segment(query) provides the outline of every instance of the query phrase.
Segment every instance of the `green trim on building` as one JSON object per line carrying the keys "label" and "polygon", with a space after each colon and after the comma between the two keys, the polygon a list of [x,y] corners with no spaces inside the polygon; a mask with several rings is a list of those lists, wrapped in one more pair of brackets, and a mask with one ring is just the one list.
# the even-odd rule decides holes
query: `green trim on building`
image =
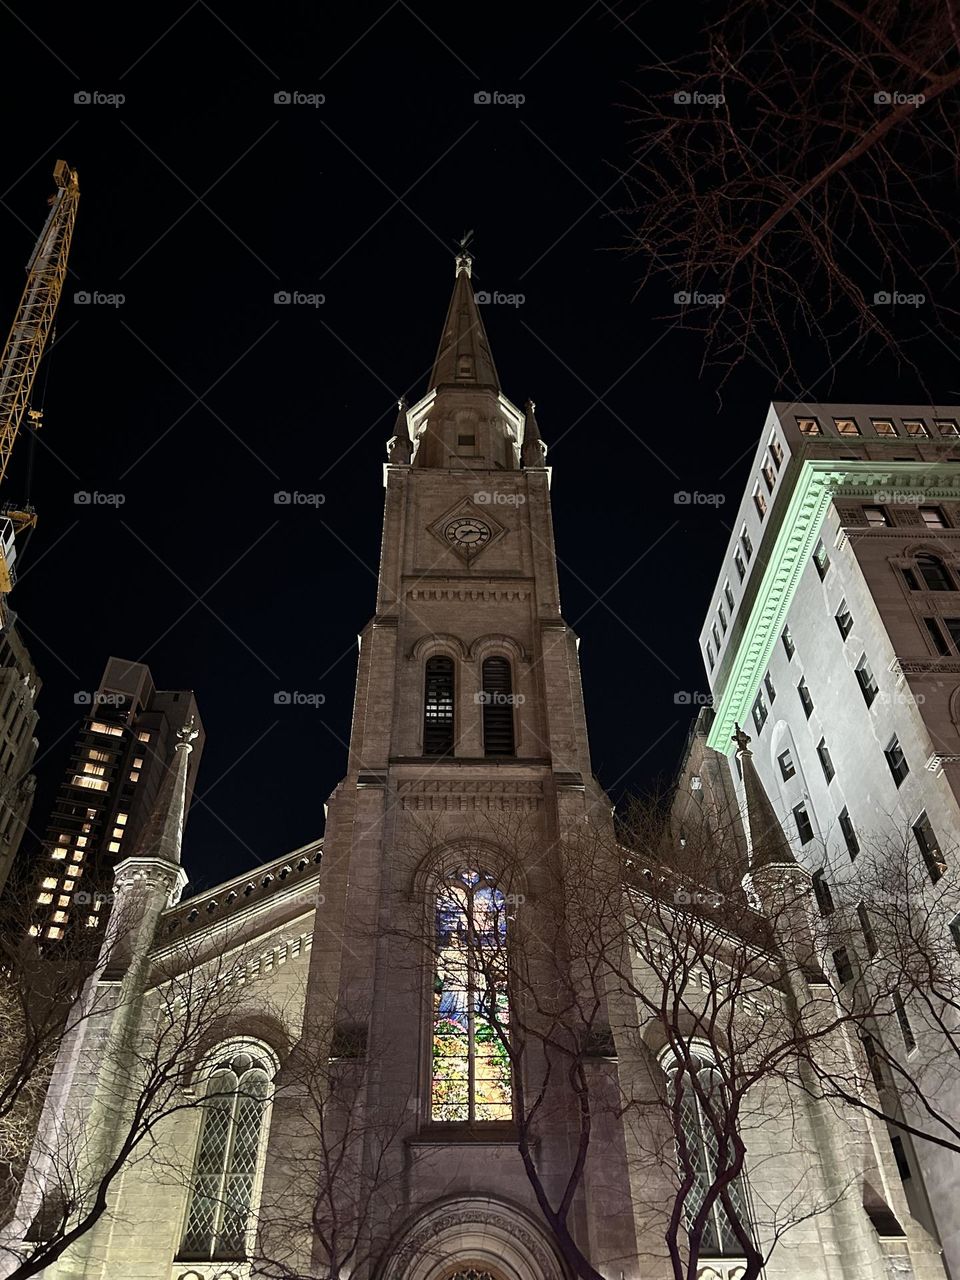
{"label": "green trim on building", "polygon": [[714,693],[715,718],[708,738],[708,746],[724,754],[732,753],[735,724],[746,720],[786,620],[800,579],[820,535],[830,502],[839,496],[878,503],[897,500],[893,495],[919,495],[925,500],[960,500],[960,463],[899,463],[884,465],[877,460],[859,461],[812,459],[803,462],[783,521],[777,534],[748,619],[734,653],[728,658],[729,672],[721,690]]}

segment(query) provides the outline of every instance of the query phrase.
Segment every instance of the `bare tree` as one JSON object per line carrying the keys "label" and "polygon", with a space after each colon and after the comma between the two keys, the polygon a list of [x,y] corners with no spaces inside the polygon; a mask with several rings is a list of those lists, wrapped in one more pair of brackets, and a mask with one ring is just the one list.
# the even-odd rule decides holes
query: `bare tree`
{"label": "bare tree", "polygon": [[934,337],[939,325],[957,315],[949,295],[960,263],[956,194],[960,137],[960,13],[954,0],[937,0],[921,8],[884,0],[833,0],[814,6],[783,0],[737,0],[709,17],[693,54],[643,69],[643,83],[629,107],[634,127],[630,251],[643,259],[641,285],[656,284],[679,303],[684,322],[704,333],[705,361],[720,365],[724,376],[747,357],[774,371],[793,371],[798,340],[814,338],[835,358],[870,339],[874,353],[885,348],[910,361],[913,340]]}

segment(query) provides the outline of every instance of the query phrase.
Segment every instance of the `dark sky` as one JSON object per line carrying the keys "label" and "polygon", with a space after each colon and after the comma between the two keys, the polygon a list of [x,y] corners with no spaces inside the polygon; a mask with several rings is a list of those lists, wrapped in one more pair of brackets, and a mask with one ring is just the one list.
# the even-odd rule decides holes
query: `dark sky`
{"label": "dark sky", "polygon": [[[314,838],[322,829],[322,804],[344,771],[358,633],[374,607],[385,451],[399,393],[422,395],[453,282],[451,243],[466,227],[476,229],[476,288],[523,296],[523,304],[490,306],[484,314],[505,391],[517,403],[534,396],[550,459],[565,617],[578,632],[596,772],[614,797],[673,770],[690,717],[674,694],[706,687],[695,640],[767,402],[776,395],[845,399],[912,398],[917,390],[890,365],[849,361],[828,375],[812,369],[809,386],[780,385],[766,368],[745,367],[717,398],[715,377],[700,379],[700,339],[681,330],[668,287],[635,296],[640,263],[623,256],[630,225],[621,173],[631,158],[627,103],[641,64],[694,44],[691,8],[652,0],[638,9],[504,4],[221,7],[201,1],[138,11],[125,4],[38,9],[19,0],[4,12],[8,123],[0,175],[0,310],[12,316],[58,156],[79,168],[82,199],[47,388],[31,496],[41,514],[13,601],[43,680],[35,835],[41,832],[77,720],[76,691],[94,688],[108,654],[148,661],[159,687],[195,689],[208,737],[185,853],[195,883],[211,883]],[[726,507],[677,507],[677,489],[726,494]],[[276,490],[324,494],[323,506],[276,506]],[[275,705],[278,690],[323,695],[322,707]],[[123,506],[76,505],[76,490],[124,495]],[[274,305],[277,291],[324,295],[323,305]],[[525,95],[522,105],[474,103],[478,91]],[[274,103],[277,92],[326,95],[323,105]],[[122,305],[75,303],[79,292],[124,295]],[[23,496],[23,448],[4,496]],[[76,92],[126,96],[122,104],[74,102]]]}

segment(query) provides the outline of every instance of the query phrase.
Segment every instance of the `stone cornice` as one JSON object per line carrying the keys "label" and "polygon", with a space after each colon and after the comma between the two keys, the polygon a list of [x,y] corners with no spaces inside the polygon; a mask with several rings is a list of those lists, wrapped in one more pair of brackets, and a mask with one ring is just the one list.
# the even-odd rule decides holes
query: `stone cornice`
{"label": "stone cornice", "polygon": [[914,493],[930,499],[960,499],[960,463],[896,463],[881,465],[876,461],[847,461],[839,459],[807,459],[802,465],[783,521],[777,533],[750,614],[729,665],[729,674],[721,690],[714,690],[715,716],[707,744],[720,753],[731,754],[734,725],[746,718],[787,617],[799,581],[819,537],[830,502],[838,497],[880,501],[879,495]]}

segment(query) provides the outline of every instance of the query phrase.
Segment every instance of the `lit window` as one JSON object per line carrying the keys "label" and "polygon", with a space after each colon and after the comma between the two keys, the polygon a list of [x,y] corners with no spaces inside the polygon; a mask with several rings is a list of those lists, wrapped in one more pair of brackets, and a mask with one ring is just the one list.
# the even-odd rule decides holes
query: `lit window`
{"label": "lit window", "polygon": [[878,693],[878,686],[870,665],[864,652],[860,658],[855,668],[855,675],[861,690],[866,705],[870,708]]}
{"label": "lit window", "polygon": [[66,891],[72,891],[75,885],[75,881],[71,879],[64,879],[62,888]]}
{"label": "lit window", "polygon": [[774,470],[769,462],[765,462],[761,468],[762,474],[768,490],[768,492],[772,492],[775,485],[776,477]]}
{"label": "lit window", "polygon": [[99,777],[103,777],[106,772],[106,766],[97,764],[85,761],[82,767],[84,774]]}
{"label": "lit window", "polygon": [[816,418],[802,418],[798,417],[796,421],[801,434],[808,436],[817,436],[821,434],[820,424]]}
{"label": "lit window", "polygon": [[140,775],[138,771],[131,771],[128,777],[129,782],[134,783],[139,782]]}
{"label": "lit window", "polygon": [[835,771],[829,751],[823,737],[817,747],[817,754],[820,761],[826,782],[829,784],[835,775]]}
{"label": "lit window", "polygon": [[941,436],[954,437],[960,435],[960,431],[956,421],[951,419],[945,419],[943,420],[934,420],[934,425]]}
{"label": "lit window", "polygon": [[835,616],[835,618],[841,637],[845,640],[852,630],[853,624],[852,615],[844,599],[841,604]]}
{"label": "lit window", "polygon": [[487,1120],[509,1120],[512,1116],[511,1070],[505,1041],[509,1020],[506,986],[506,900],[489,877],[471,869],[451,874],[438,895],[436,914],[437,941],[432,1058],[431,1120],[442,1122],[469,1122]]}
{"label": "lit window", "polygon": [[64,833],[59,833],[57,839],[59,844],[63,845],[68,844],[70,838],[68,834]]}
{"label": "lit window", "polygon": [[87,917],[86,924],[88,928],[92,928],[97,926],[98,922],[98,916],[95,914],[89,914]]}
{"label": "lit window", "polygon": [[72,864],[66,868],[66,874],[71,876],[78,877],[82,872],[82,868],[76,864]]}
{"label": "lit window", "polygon": [[112,853],[119,852],[121,847],[120,842],[116,840],[114,840],[108,843],[108,851]]}
{"label": "lit window", "polygon": [[880,527],[889,526],[891,522],[884,507],[880,506],[863,506],[863,513],[869,526],[874,527]]}
{"label": "lit window", "polygon": [[38,895],[37,900],[38,903],[43,905],[52,904],[53,900],[53,894],[49,892],[43,892]]}
{"label": "lit window", "polygon": [[781,637],[784,649],[786,653],[788,660],[791,660],[795,652],[795,645],[788,625],[783,630]]}
{"label": "lit window", "polygon": [[830,560],[822,540],[820,540],[814,550],[813,558],[819,577],[823,580],[830,565]]}
{"label": "lit window", "polygon": [[757,697],[753,706],[752,713],[755,726],[759,734],[762,730],[768,714],[767,708],[762,693],[758,693]]}
{"label": "lit window", "polygon": [[51,851],[52,858],[56,860],[63,860],[66,858],[67,850],[61,847],[62,848],[56,848]]}
{"label": "lit window", "polygon": [[848,436],[859,436],[861,432],[855,420],[851,418],[838,418],[834,420],[837,432],[841,435]]}
{"label": "lit window", "polygon": [[794,776],[796,771],[790,750],[786,749],[782,753],[778,755],[777,759],[783,780],[788,780]]}
{"label": "lit window", "polygon": [[454,742],[454,665],[451,657],[437,656],[428,659],[425,669],[425,685],[423,750],[425,755],[444,755],[453,750]]}
{"label": "lit window", "polygon": [[766,498],[761,489],[758,483],[754,489],[753,496],[753,500],[760,519],[763,519],[766,513],[767,507]]}
{"label": "lit window", "polygon": [[[97,817],[98,809],[88,808],[86,811],[86,817],[89,819],[94,819]],[[84,826],[84,830],[88,830],[88,826]]]}
{"label": "lit window", "polygon": [[113,838],[118,840],[122,838],[124,833],[123,828],[118,826],[113,829]]}
{"label": "lit window", "polygon": [[55,877],[45,877],[42,882],[42,888],[47,889],[56,889],[59,880]]}
{"label": "lit window", "polygon": [[46,936],[51,939],[56,940],[62,938],[63,932],[62,928],[55,926],[48,927]]}
{"label": "lit window", "polygon": [[138,732],[138,740],[145,743],[150,741],[150,733],[145,731]]}
{"label": "lit window", "polygon": [[125,825],[128,819],[128,812],[118,812],[116,816],[115,820],[118,825]]}
{"label": "lit window", "polygon": [[884,752],[891,774],[898,789],[910,771],[897,736],[894,735]]}
{"label": "lit window", "polygon": [[180,1259],[246,1259],[251,1210],[269,1087],[269,1076],[263,1062],[254,1056],[254,1052],[239,1051],[216,1066],[207,1084],[200,1141],[194,1171],[190,1207],[179,1255]]}
{"label": "lit window", "polygon": [[919,511],[924,524],[927,528],[942,529],[947,527],[942,510],[939,506],[920,506]]}
{"label": "lit window", "polygon": [[109,762],[113,759],[112,755],[108,752],[90,748],[87,752],[87,758],[94,761]]}
{"label": "lit window", "polygon": [[[34,937],[39,936],[40,932],[40,927],[37,925],[30,925],[28,930],[29,936]],[[52,934],[48,934],[48,936],[52,936]]]}
{"label": "lit window", "polygon": [[134,769],[143,769],[143,756],[139,756],[134,760],[133,765]]}
{"label": "lit window", "polygon": [[928,437],[928,432],[922,419],[912,420],[903,419],[902,424],[908,437]]}
{"label": "lit window", "polygon": [[80,786],[105,792],[108,788],[108,781],[81,775],[74,775],[71,785]]}
{"label": "lit window", "polygon": [[877,435],[887,437],[894,437],[898,434],[893,420],[887,419],[872,419],[872,424]]}
{"label": "lit window", "polygon": [[88,836],[78,836],[76,839],[76,846],[79,848],[85,848],[88,842]]}
{"label": "lit window", "polygon": [[769,452],[773,461],[776,470],[779,470],[782,463],[783,455],[783,451],[779,442],[775,437],[771,437],[769,445]]}
{"label": "lit window", "polygon": [[925,810],[913,825],[913,832],[922,856],[928,875],[933,883],[937,883],[947,869],[947,865],[935,834]]}
{"label": "lit window", "polygon": [[60,924],[66,923],[68,918],[67,913],[61,910],[57,910],[53,914],[52,918],[55,923]]}
{"label": "lit window", "polygon": [[800,803],[792,809],[795,820],[798,834],[801,844],[808,844],[814,837],[814,833],[809,815],[804,804]]}
{"label": "lit window", "polygon": [[[729,1136],[732,1118],[719,1072],[706,1057],[691,1055],[689,1067],[684,1068],[672,1057],[664,1064],[671,1108],[680,1121],[676,1146],[680,1175],[689,1187],[684,1199],[683,1210],[688,1227],[700,1222],[705,1198],[713,1186],[722,1185],[729,1210],[718,1195],[699,1227],[701,1257],[735,1256],[743,1252],[736,1229],[752,1232],[743,1181],[740,1175],[728,1180],[729,1169],[722,1166],[716,1132]],[[726,1147],[728,1163],[732,1158],[732,1147],[728,1140]]]}
{"label": "lit window", "polygon": [[119,726],[106,724],[102,722],[92,721],[89,725],[90,731],[115,736],[122,736],[123,729]]}
{"label": "lit window", "polygon": [[859,842],[846,806],[838,816],[838,820],[850,858],[854,861],[860,850]]}

